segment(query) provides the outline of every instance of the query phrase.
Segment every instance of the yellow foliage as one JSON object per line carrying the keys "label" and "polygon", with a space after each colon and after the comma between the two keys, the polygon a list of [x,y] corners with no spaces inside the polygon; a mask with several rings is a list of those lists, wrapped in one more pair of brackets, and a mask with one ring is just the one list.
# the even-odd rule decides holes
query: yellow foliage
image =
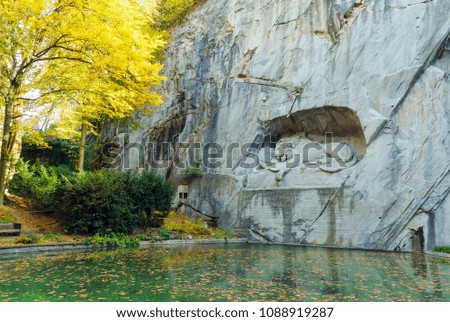
{"label": "yellow foliage", "polygon": [[50,147],[40,132],[34,131],[31,129],[27,130],[29,131],[25,131],[25,135],[22,138],[22,143],[24,144],[26,143],[27,145],[34,146],[41,149],[46,149],[50,148]]}
{"label": "yellow foliage", "polygon": [[157,20],[159,24],[161,29],[168,29],[172,27],[183,18],[186,14],[192,8],[199,3],[204,2],[204,0],[158,0],[158,18]]}
{"label": "yellow foliage", "polygon": [[162,228],[169,230],[191,235],[198,236],[204,235],[208,235],[208,236],[212,234],[212,230],[206,227],[202,219],[196,220],[198,221],[193,221],[182,215],[172,211],[165,219]]}
{"label": "yellow foliage", "polygon": [[45,0],[2,0],[0,7],[0,94],[5,98],[0,101],[0,108],[5,109],[6,113],[20,114],[27,109],[36,112],[48,113],[57,105],[64,127],[76,128],[82,121],[93,128],[92,122],[106,116],[112,118],[122,118],[130,116],[135,110],[161,104],[161,96],[149,90],[162,81],[163,77],[159,75],[162,66],[154,60],[154,54],[165,45],[161,37],[150,28],[155,12],[155,0],[61,0],[57,1]]}

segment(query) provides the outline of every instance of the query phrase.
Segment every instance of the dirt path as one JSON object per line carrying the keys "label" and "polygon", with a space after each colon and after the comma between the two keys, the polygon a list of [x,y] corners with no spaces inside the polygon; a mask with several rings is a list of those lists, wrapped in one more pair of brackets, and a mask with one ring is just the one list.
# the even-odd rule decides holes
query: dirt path
{"label": "dirt path", "polygon": [[22,246],[32,244],[50,244],[73,243],[79,242],[83,237],[64,234],[64,230],[58,222],[57,217],[53,214],[47,214],[40,212],[33,211],[31,206],[25,199],[15,196],[8,196],[8,205],[6,205],[0,209],[0,220],[8,217],[8,221],[22,224],[22,231],[21,236],[8,237],[6,236],[0,236],[0,247]]}
{"label": "dirt path", "polygon": [[0,209],[0,218],[3,218],[5,216],[12,218],[14,222],[22,224],[22,230],[24,233],[31,232],[47,232],[58,233],[63,231],[63,230],[54,217],[54,215],[45,214],[34,211],[32,209],[28,202],[24,199],[16,196],[8,196],[8,198],[11,202],[7,205]]}

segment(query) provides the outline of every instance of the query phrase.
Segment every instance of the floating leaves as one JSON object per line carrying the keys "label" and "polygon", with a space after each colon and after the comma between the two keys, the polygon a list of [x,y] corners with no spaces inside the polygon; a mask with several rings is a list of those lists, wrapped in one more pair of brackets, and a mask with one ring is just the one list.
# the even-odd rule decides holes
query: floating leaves
{"label": "floating leaves", "polygon": [[190,245],[192,246],[158,247],[142,250],[120,250],[101,252],[78,252],[49,257],[43,256],[4,260],[0,262],[0,301],[117,301],[121,302],[196,301],[450,301],[450,261],[417,254],[402,254],[336,250],[279,246],[251,245]]}

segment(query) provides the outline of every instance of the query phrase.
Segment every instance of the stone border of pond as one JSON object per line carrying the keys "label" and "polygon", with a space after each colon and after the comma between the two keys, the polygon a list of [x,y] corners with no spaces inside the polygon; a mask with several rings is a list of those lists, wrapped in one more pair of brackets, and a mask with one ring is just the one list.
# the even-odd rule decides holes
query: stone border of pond
{"label": "stone border of pond", "polygon": [[[0,255],[14,254],[27,253],[42,253],[52,251],[61,251],[84,250],[94,250],[109,249],[120,248],[115,246],[101,245],[88,245],[80,243],[73,243],[69,244],[54,244],[38,245],[20,246],[16,246],[0,247]],[[140,248],[144,248],[153,246],[170,245],[197,244],[214,244],[237,243],[245,243],[249,242],[245,239],[234,239],[230,240],[220,239],[215,240],[172,240],[157,242],[140,242]]]}
{"label": "stone border of pond", "polygon": [[248,243],[250,242],[246,239],[213,239],[209,240],[207,239],[197,240],[194,239],[190,240],[169,240],[156,242],[144,241],[140,242],[140,248],[153,247],[151,246],[173,245],[182,245],[203,244],[221,244],[232,243],[236,244],[241,243]]}
{"label": "stone border of pond", "polygon": [[[26,253],[41,253],[53,251],[91,250],[101,250],[118,248],[119,247],[104,245],[88,245],[80,243],[72,243],[70,244],[53,244],[41,245],[19,246],[0,247],[0,256],[2,255]],[[260,244],[273,245],[296,246],[301,246],[303,245],[265,243],[250,241],[247,239],[214,239],[210,240],[206,239],[198,240],[193,239],[191,240],[171,240],[155,242],[144,241],[140,242],[139,248],[144,249],[154,246],[188,245],[211,244]],[[424,254],[431,256],[448,259],[450,259],[450,254],[430,251],[426,251]],[[373,251],[374,250],[360,249],[347,249],[351,250]],[[334,249],[340,249],[342,248],[337,248],[331,247]],[[315,246],[306,246],[309,247],[317,247]],[[318,248],[324,248],[323,246]]]}
{"label": "stone border of pond", "polygon": [[425,253],[425,254],[437,257],[443,258],[450,259],[450,254],[438,252],[431,251],[427,251],[423,253]]}
{"label": "stone border of pond", "polygon": [[112,247],[104,245],[96,245],[74,244],[48,244],[46,245],[32,245],[28,246],[8,247],[0,247],[0,255],[8,254],[31,253],[37,253],[53,251],[59,251],[84,250],[107,249]]}

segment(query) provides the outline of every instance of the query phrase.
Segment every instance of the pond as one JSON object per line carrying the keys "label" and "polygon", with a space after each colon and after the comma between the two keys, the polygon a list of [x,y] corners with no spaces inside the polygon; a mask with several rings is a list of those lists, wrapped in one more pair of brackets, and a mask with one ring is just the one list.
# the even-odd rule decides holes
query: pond
{"label": "pond", "polygon": [[279,246],[236,244],[222,245],[209,245],[158,247],[146,249],[106,251],[98,252],[81,252],[17,258],[0,257],[0,301],[111,301],[115,302],[226,301],[440,301],[450,301],[450,260],[431,257],[421,254],[405,254]]}

